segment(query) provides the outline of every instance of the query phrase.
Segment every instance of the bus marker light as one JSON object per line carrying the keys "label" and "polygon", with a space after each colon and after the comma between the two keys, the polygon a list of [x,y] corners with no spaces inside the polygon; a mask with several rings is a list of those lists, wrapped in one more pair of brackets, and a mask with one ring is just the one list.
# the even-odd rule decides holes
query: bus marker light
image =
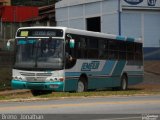
{"label": "bus marker light", "polygon": [[62,83],[64,80],[63,76],[62,78],[59,78],[59,79]]}

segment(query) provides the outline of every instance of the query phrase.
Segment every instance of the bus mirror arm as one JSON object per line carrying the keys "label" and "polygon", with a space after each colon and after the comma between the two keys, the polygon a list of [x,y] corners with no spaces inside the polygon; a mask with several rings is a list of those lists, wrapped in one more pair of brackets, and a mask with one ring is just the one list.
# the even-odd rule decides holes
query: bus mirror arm
{"label": "bus mirror arm", "polygon": [[11,42],[16,40],[14,39],[10,39],[8,40],[6,45],[8,50],[10,50]]}

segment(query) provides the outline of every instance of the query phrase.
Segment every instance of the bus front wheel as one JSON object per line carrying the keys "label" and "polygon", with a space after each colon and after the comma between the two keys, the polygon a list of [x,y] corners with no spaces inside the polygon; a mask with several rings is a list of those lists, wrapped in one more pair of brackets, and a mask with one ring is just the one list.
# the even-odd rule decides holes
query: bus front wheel
{"label": "bus front wheel", "polygon": [[121,84],[120,89],[123,90],[127,90],[128,86],[128,80],[126,75],[122,75],[121,80]]}
{"label": "bus front wheel", "polygon": [[80,81],[78,81],[77,92],[84,92],[85,91],[85,87],[84,82]]}

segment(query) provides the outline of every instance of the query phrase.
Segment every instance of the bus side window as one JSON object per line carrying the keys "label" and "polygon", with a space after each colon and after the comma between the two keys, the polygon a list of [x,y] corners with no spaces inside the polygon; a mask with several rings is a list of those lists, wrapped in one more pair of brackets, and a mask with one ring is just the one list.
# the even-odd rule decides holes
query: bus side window
{"label": "bus side window", "polygon": [[87,58],[90,59],[96,59],[100,56],[97,55],[99,54],[98,51],[98,38],[94,37],[87,37]]}
{"label": "bus side window", "polygon": [[98,47],[99,53],[99,59],[107,59],[108,57],[108,43],[107,39],[100,39],[99,42],[98,46],[99,45]]}
{"label": "bus side window", "polygon": [[132,63],[134,60],[134,54],[135,50],[134,43],[132,42],[127,42],[127,60],[131,61]]}
{"label": "bus side window", "polygon": [[87,46],[85,38],[79,38],[80,40],[80,48],[84,49],[85,47],[86,49],[86,44]]}
{"label": "bus side window", "polygon": [[122,60],[126,60],[126,41],[119,41],[119,49],[120,47],[119,52],[119,59]]}
{"label": "bus side window", "polygon": [[117,46],[117,41],[115,40],[109,40],[108,47],[109,55],[109,59],[117,60],[119,56],[119,46]]}
{"label": "bus side window", "polygon": [[86,58],[86,47],[87,45],[86,38],[82,36],[78,36],[76,46],[77,46],[75,52],[76,50],[76,57],[79,58]]}

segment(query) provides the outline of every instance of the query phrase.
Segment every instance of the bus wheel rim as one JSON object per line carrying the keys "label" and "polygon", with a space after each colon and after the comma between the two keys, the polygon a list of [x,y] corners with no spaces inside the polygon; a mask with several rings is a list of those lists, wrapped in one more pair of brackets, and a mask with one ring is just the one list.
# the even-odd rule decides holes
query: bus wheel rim
{"label": "bus wheel rim", "polygon": [[83,82],[79,81],[78,84],[78,92],[83,92],[84,90],[84,86]]}
{"label": "bus wheel rim", "polygon": [[126,88],[126,80],[127,79],[123,78],[122,85],[122,89],[125,90]]}

